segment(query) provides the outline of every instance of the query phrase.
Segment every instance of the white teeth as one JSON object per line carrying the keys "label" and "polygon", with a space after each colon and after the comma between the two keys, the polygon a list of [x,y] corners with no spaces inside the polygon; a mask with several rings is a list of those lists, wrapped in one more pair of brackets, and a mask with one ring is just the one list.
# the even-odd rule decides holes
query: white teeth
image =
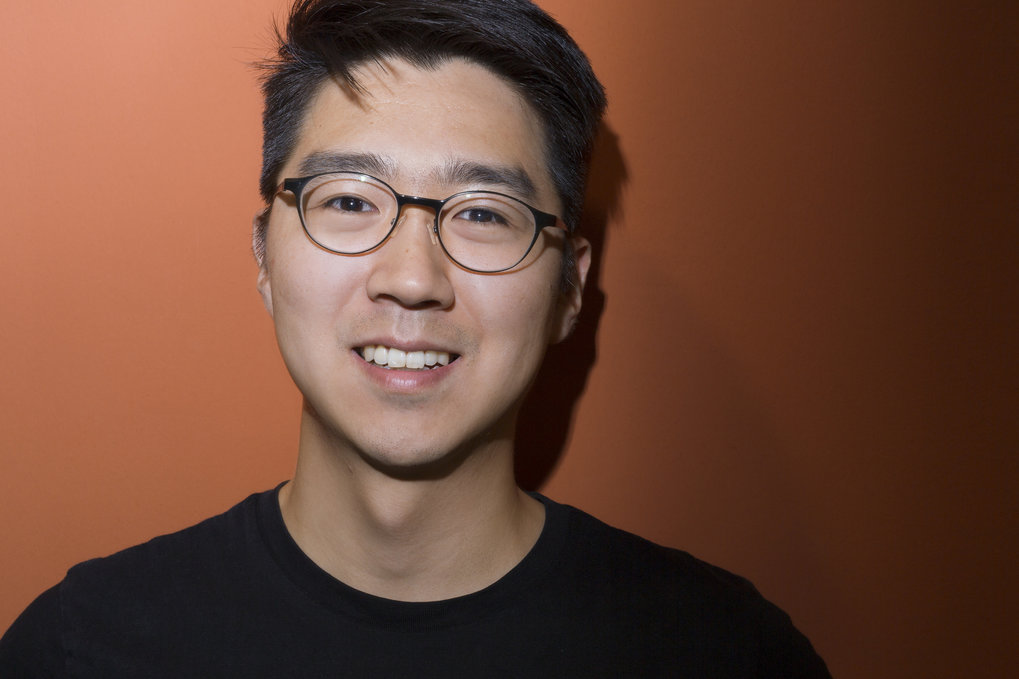
{"label": "white teeth", "polygon": [[387,347],[383,345],[369,345],[362,348],[361,354],[365,361],[384,367],[395,368],[403,368],[417,370],[439,366],[444,366],[450,364],[450,353],[433,350],[408,352],[398,349]]}
{"label": "white teeth", "polygon": [[406,366],[406,357],[407,355],[405,351],[393,348],[388,349],[388,365],[392,368],[401,368]]}

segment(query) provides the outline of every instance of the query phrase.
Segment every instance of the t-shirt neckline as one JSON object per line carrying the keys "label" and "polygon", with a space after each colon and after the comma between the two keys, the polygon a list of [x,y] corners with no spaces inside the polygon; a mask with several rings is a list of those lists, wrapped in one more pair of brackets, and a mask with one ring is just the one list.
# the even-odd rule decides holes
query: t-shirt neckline
{"label": "t-shirt neckline", "polygon": [[286,528],[279,502],[279,492],[281,485],[260,495],[256,506],[257,520],[262,539],[272,558],[289,580],[319,605],[335,613],[353,618],[364,624],[403,628],[451,626],[476,621],[479,617],[494,613],[536,594],[536,590],[547,583],[548,576],[561,570],[557,567],[566,540],[569,518],[565,507],[537,493],[529,493],[545,507],[545,520],[537,541],[521,561],[496,582],[476,592],[445,600],[426,602],[408,602],[389,599],[362,592],[337,579],[317,565],[302,551]]}

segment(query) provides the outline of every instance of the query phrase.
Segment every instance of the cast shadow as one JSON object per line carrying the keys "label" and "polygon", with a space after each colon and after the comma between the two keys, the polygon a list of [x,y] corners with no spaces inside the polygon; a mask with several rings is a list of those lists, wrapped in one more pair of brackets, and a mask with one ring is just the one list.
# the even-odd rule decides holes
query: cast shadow
{"label": "cast shadow", "polygon": [[558,463],[568,441],[576,404],[585,388],[588,375],[597,358],[596,333],[607,298],[600,286],[600,274],[608,224],[620,211],[622,190],[627,180],[626,166],[618,144],[618,136],[602,122],[595,142],[579,230],[592,244],[592,260],[583,297],[583,308],[572,336],[562,343],[551,347],[531,389],[523,404],[517,424],[515,451],[515,471],[518,484],[526,490],[536,490],[544,484]]}

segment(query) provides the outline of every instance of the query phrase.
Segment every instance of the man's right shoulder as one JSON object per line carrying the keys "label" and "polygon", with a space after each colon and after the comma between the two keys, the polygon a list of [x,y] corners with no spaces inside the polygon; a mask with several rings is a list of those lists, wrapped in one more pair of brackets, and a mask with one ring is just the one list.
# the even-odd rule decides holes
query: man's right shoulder
{"label": "man's right shoulder", "polygon": [[215,567],[217,561],[230,561],[242,556],[258,535],[258,505],[274,495],[274,490],[251,495],[226,511],[186,528],[156,537],[106,556],[88,560],[71,567],[61,585],[66,588],[87,585],[97,591],[109,588],[121,591],[143,583],[150,583],[154,577],[164,577],[171,582],[192,577],[199,571],[207,574],[210,566]]}
{"label": "man's right shoulder", "polygon": [[79,638],[77,632],[84,629],[111,636],[144,632],[153,610],[166,612],[165,618],[187,613],[185,602],[204,596],[216,596],[237,572],[236,565],[249,559],[258,539],[258,505],[275,497],[274,490],[250,496],[227,511],[175,532],[163,535],[103,557],[88,560],[71,567],[61,581],[44,592],[31,603],[0,639],[0,676],[63,676],[65,658]]}

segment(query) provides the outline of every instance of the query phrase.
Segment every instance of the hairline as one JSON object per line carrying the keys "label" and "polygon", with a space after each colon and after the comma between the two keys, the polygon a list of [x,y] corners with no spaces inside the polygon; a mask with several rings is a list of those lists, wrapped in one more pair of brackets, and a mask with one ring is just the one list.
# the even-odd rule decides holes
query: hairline
{"label": "hairline", "polygon": [[[326,69],[307,87],[313,92],[305,98],[299,121],[293,133],[290,154],[279,160],[273,180],[274,186],[279,184],[284,167],[293,161],[297,151],[298,141],[307,124],[316,100],[331,81],[357,101],[370,94],[357,75],[373,63],[384,72],[390,72],[389,62],[400,61],[422,70],[435,71],[452,62],[460,61],[481,68],[510,88],[536,123],[542,166],[556,202],[555,212],[568,223],[572,231],[578,225],[569,223],[569,215],[562,214],[566,206],[562,186],[557,179],[555,151],[550,140],[546,118],[539,109],[531,103],[521,85],[477,59],[454,53],[442,53],[427,55],[401,54],[393,50],[384,50],[373,56],[350,63],[346,79]],[[266,196],[267,206],[271,208],[272,196]],[[530,198],[536,196],[538,191],[532,189]],[[534,178],[527,178],[533,184]]]}

